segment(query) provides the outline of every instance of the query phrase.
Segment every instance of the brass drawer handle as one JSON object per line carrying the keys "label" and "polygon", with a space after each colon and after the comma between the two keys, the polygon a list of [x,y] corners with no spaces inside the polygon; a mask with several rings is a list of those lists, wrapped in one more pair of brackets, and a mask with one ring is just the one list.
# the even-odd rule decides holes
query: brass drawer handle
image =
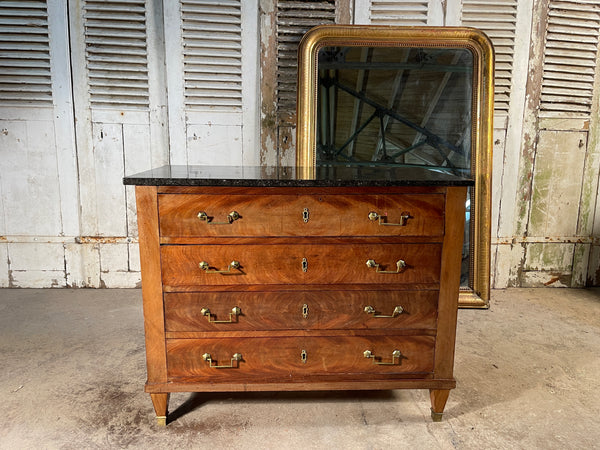
{"label": "brass drawer handle", "polygon": [[391,315],[380,315],[376,314],[375,315],[376,311],[372,306],[367,306],[364,308],[364,312],[368,314],[373,314],[373,317],[378,318],[393,318],[403,313],[403,311],[404,311],[402,306],[396,306],[393,311]]}
{"label": "brass drawer handle", "polygon": [[[213,365],[213,361],[211,355],[208,353],[202,354],[202,358],[209,363],[209,367],[218,369],[227,368],[235,368],[239,367],[239,361],[243,360],[242,359],[242,355],[240,353],[236,353],[232,356],[230,365],[219,365],[217,364]],[[237,362],[238,364],[234,364]]]}
{"label": "brass drawer handle", "polygon": [[206,212],[200,211],[197,216],[200,220],[205,222],[209,225],[217,225],[232,224],[236,220],[240,218],[239,213],[235,211],[230,212],[227,216],[227,221],[223,222],[214,222],[212,217],[209,217]]}
{"label": "brass drawer handle", "polygon": [[406,226],[408,219],[413,217],[407,212],[401,212],[401,218],[400,223],[390,223],[386,222],[387,215],[381,215],[376,212],[370,212],[368,215],[369,220],[373,221],[378,220],[380,226]]}
{"label": "brass drawer handle", "polygon": [[366,262],[366,265],[370,268],[376,268],[376,272],[378,273],[387,274],[397,274],[403,272],[406,267],[406,265],[405,261],[401,260],[401,259],[396,262],[396,267],[398,268],[394,271],[388,271],[380,270],[379,267],[380,265],[375,262],[374,260],[370,259]]}
{"label": "brass drawer handle", "polygon": [[237,316],[241,314],[241,310],[240,308],[236,306],[236,307],[232,308],[232,310],[229,314],[229,320],[212,320],[213,313],[212,315],[209,309],[210,308],[202,308],[200,312],[201,312],[202,315],[207,316],[209,324],[210,323],[232,323],[237,322]]}
{"label": "brass drawer handle", "polygon": [[204,261],[199,262],[199,268],[207,272],[205,273],[216,274],[224,274],[231,273],[232,268],[233,269],[237,269],[240,267],[240,263],[237,261],[232,261],[228,266],[226,270],[224,270],[210,269],[210,264]]}
{"label": "brass drawer handle", "polygon": [[402,355],[400,351],[395,349],[392,353],[392,358],[391,362],[389,362],[377,361],[378,356],[377,358],[370,350],[366,350],[363,354],[365,358],[369,359],[370,357],[373,361],[373,364],[380,365],[393,365],[397,364],[396,361],[397,359],[399,365],[399,359],[400,359]]}

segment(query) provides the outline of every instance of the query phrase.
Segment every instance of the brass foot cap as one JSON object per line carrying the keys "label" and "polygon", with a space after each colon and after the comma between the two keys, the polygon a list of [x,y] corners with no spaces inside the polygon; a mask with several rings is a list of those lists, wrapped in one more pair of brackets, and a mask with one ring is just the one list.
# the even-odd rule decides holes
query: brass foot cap
{"label": "brass foot cap", "polygon": [[431,409],[431,417],[434,423],[435,422],[441,422],[442,420],[443,413],[438,413],[433,411],[433,409]]}
{"label": "brass foot cap", "polygon": [[165,416],[158,416],[156,417],[157,425],[163,427],[161,426],[166,426],[167,422],[167,417]]}

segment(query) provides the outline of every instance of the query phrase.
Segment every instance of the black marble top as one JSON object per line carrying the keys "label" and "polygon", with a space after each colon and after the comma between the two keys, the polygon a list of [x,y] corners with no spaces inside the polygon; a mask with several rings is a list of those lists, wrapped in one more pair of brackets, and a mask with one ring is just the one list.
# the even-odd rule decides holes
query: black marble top
{"label": "black marble top", "polygon": [[378,186],[473,186],[473,179],[458,176],[445,169],[401,166],[394,167],[384,166],[317,166],[315,179],[304,179],[299,176],[300,171],[295,167],[222,166],[202,166],[169,165],[125,177],[122,182],[126,185],[181,186],[228,186],[251,187],[297,187]]}

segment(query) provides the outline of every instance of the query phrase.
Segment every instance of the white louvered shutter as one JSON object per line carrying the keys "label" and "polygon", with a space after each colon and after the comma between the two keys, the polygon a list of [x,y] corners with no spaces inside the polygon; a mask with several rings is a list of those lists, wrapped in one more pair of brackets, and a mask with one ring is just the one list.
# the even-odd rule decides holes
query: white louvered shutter
{"label": "white louvered shutter", "polygon": [[509,108],[513,67],[513,57],[515,46],[515,39],[517,15],[517,0],[503,0],[499,1],[481,0],[463,0],[462,7],[462,25],[478,28],[485,32],[493,42],[495,50],[495,82],[494,105],[496,114],[507,115]]}
{"label": "white louvered shutter", "polygon": [[47,11],[46,1],[42,1],[22,0],[24,1],[0,1],[0,105],[31,106],[52,106],[52,93]]}
{"label": "white louvered shutter", "polygon": [[567,0],[557,1],[551,0],[549,6],[548,24],[543,69],[543,75],[540,111],[540,117],[586,117],[590,115],[600,27],[600,0]]}
{"label": "white louvered shutter", "polygon": [[185,105],[187,109],[196,110],[208,109],[219,110],[241,111],[242,105],[242,41],[241,4],[239,0],[212,1],[208,0],[182,0],[181,5],[184,72],[185,86]]}
{"label": "white louvered shutter", "polygon": [[297,57],[298,45],[303,35],[314,26],[335,23],[335,0],[315,1],[300,1],[278,0],[277,5],[277,111],[280,118],[286,115],[295,116],[296,107],[297,66]]}
{"label": "white louvered shutter", "polygon": [[258,128],[258,50],[260,43],[258,31],[258,0],[174,0],[163,3],[165,18],[166,73],[168,94],[170,157],[171,164],[256,165],[259,150],[254,141]]}
{"label": "white louvered shutter", "polygon": [[148,76],[147,61],[145,0],[109,0],[97,1],[87,0],[84,7],[84,16],[86,56],[90,93],[90,101],[92,108],[148,109]]}
{"label": "white louvered shutter", "polygon": [[419,1],[383,0],[372,0],[370,7],[370,23],[374,25],[395,25],[418,26],[423,26],[428,24],[428,18],[429,0]]}
{"label": "white louvered shutter", "polygon": [[442,0],[355,0],[354,23],[359,24],[406,26],[440,26],[444,24],[445,8],[446,1]]}

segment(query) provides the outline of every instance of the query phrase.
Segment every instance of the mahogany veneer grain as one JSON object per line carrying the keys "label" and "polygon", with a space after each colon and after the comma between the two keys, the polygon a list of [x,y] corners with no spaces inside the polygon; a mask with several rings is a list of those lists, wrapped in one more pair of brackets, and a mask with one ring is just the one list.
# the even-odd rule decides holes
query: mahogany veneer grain
{"label": "mahogany veneer grain", "polygon": [[[161,256],[163,263],[162,281],[166,286],[230,285],[249,284],[254,285],[285,284],[296,285],[368,283],[378,285],[389,284],[438,283],[440,274],[441,244],[381,244],[376,246],[362,243],[357,239],[355,244],[323,245],[318,243],[294,245],[217,245],[161,246]],[[405,260],[406,268],[400,273],[387,274],[377,273],[375,268],[369,268],[366,263],[370,259],[381,265],[381,270],[394,271],[398,260]],[[240,267],[226,274],[210,273],[199,268],[200,261],[205,261],[211,266],[211,270],[225,270],[232,261],[240,262]],[[302,260],[306,259],[306,272],[302,268]]]}
{"label": "mahogany veneer grain", "polygon": [[[136,187],[142,268],[148,378],[146,385],[161,423],[166,422],[168,393],[190,391],[220,392],[231,391],[429,388],[434,421],[440,418],[450,389],[454,388],[453,365],[466,187],[257,188],[247,187]],[[370,211],[387,216],[383,222],[399,222],[402,211],[411,213],[404,226],[386,226],[367,218]],[[225,221],[228,213],[236,210],[241,216],[230,224],[211,225],[197,218],[199,212],[204,210],[213,221]],[[380,264],[380,270],[393,271],[399,258],[407,263],[401,273],[379,273],[365,264],[369,258]],[[239,261],[240,267],[227,274],[209,273],[198,266],[205,260],[212,270],[225,270],[231,261]],[[404,311],[394,317],[374,317],[363,309],[371,305],[377,315],[390,315],[397,305]],[[228,323],[213,323],[217,320],[228,320],[233,307],[241,309]],[[365,349],[371,351],[376,361],[390,364],[374,364],[374,358],[364,358]],[[308,222],[304,222],[303,209],[308,208]],[[242,354],[239,361],[230,360],[235,353]],[[402,355],[393,359],[392,351],[399,350]],[[202,307],[210,310],[209,316],[201,313]]]}
{"label": "mahogany veneer grain", "polygon": [[[257,236],[443,236],[443,216],[444,196],[440,194],[344,195],[240,195],[180,194],[180,195],[159,195],[159,207],[161,236],[170,237]],[[369,215],[373,211],[385,217],[384,223],[401,223],[401,213],[409,213],[411,217],[406,220],[406,226],[380,226],[378,220],[370,220]],[[228,225],[214,222],[228,222],[227,217],[233,210],[239,214],[239,218]],[[198,215],[202,210],[210,217],[210,222],[199,220]],[[304,221],[303,211],[307,209],[308,221]]]}
{"label": "mahogany veneer grain", "polygon": [[[365,290],[355,291],[335,291],[306,290],[302,291],[222,292],[165,293],[165,309],[166,331],[225,331],[323,329],[436,329],[438,291]],[[208,308],[213,315],[210,320],[229,320],[229,314],[234,307],[240,308],[241,314],[230,323],[217,323],[209,322],[208,317],[198,313],[203,308]],[[378,318],[373,315],[391,315],[397,306],[402,306],[403,312],[395,317],[385,318]],[[376,310],[375,314],[367,314],[364,309],[370,305]],[[308,306],[304,314],[304,305]]]}
{"label": "mahogany veneer grain", "polygon": [[[305,378],[316,374],[334,377],[339,374],[369,376],[375,374],[423,374],[432,372],[434,336],[338,336],[336,337],[294,337],[254,338],[180,339],[167,340],[168,379],[173,382],[182,377],[194,378],[198,381],[233,381],[248,382],[253,381],[272,382],[284,379],[291,380],[297,377]],[[208,352],[221,365],[230,365],[232,354],[241,353],[243,360],[234,363],[233,369],[212,369],[201,357]],[[396,359],[397,364],[385,365],[374,364],[372,358],[365,358],[363,354],[366,349],[372,351],[378,362],[391,362],[393,350],[399,350],[403,355]],[[306,362],[301,361],[301,351],[306,351]]]}

